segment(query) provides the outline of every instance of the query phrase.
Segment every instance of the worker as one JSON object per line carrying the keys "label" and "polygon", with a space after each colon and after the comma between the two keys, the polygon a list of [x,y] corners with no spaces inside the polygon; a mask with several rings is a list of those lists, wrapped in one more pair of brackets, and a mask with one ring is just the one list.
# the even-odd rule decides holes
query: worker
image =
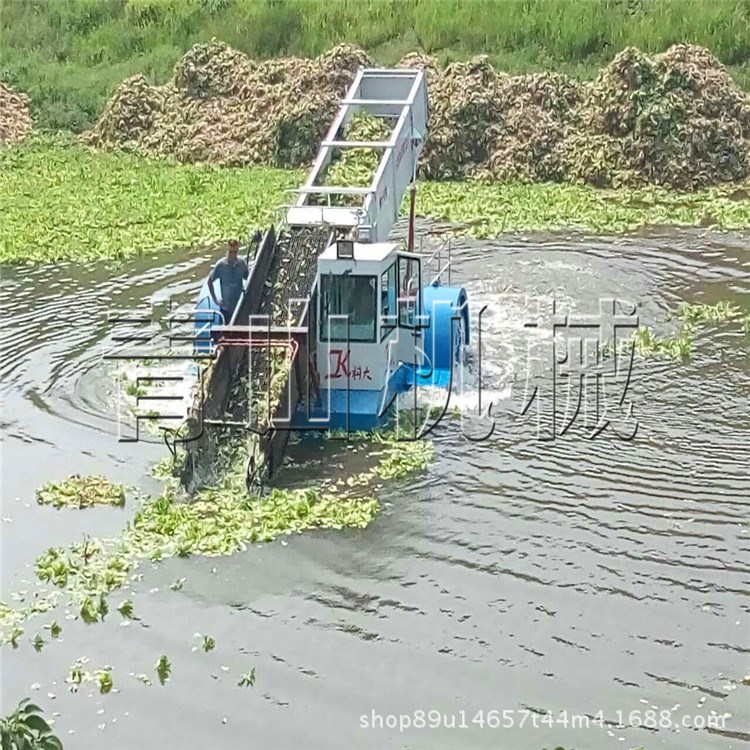
{"label": "worker", "polygon": [[[209,280],[209,292],[214,302],[219,308],[223,319],[221,324],[228,325],[243,291],[243,283],[250,273],[246,261],[238,257],[239,243],[236,239],[231,239],[228,244],[226,257],[219,260],[212,271]],[[220,283],[220,298],[217,298],[213,283],[218,279]]]}

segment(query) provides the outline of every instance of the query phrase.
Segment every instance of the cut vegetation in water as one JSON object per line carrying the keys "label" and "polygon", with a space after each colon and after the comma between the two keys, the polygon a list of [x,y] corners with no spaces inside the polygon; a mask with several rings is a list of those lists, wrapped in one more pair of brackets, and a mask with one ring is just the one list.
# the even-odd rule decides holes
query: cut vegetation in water
{"label": "cut vegetation in water", "polygon": [[[698,329],[709,325],[729,322],[735,324],[742,335],[750,336],[750,310],[744,310],[738,305],[726,299],[713,304],[699,303],[680,303],[675,312],[665,315],[666,321],[675,320],[679,322],[679,328],[674,334],[663,336],[656,334],[653,328],[648,326],[639,327],[628,340],[621,342],[621,350],[625,351],[632,347],[635,353],[644,357],[655,357],[683,361],[688,360],[692,353],[694,339]],[[611,343],[605,347],[605,353],[610,353]]]}
{"label": "cut vegetation in water", "polygon": [[74,475],[61,482],[50,482],[37,489],[37,503],[44,505],[51,505],[56,508],[69,508],[82,509],[98,505],[110,505],[121,506],[125,504],[126,491],[124,485],[114,484],[103,477],[93,477]]}
{"label": "cut vegetation in water", "polygon": [[[284,201],[284,192],[300,181],[300,173],[259,167],[231,169],[199,165],[183,165],[167,159],[146,159],[131,154],[95,152],[81,147],[36,141],[0,150],[0,200],[4,213],[0,229],[0,262],[41,263],[56,261],[86,262],[95,258],[116,260],[180,247],[213,245],[220,238],[247,236],[248,226],[262,226],[272,221],[276,206]],[[723,230],[750,227],[750,194],[729,186],[682,194],[658,188],[603,190],[576,185],[456,182],[426,182],[417,191],[417,214],[456,223],[457,229],[482,238],[512,231],[578,229],[610,234],[626,232],[645,225],[712,226]],[[332,170],[349,168],[335,163]]]}
{"label": "cut vegetation in water", "polygon": [[[431,443],[422,441],[399,442],[393,433],[376,433],[375,463],[372,468],[341,482],[324,482],[317,488],[287,490],[275,488],[262,496],[248,496],[245,484],[245,466],[247,459],[247,441],[235,440],[231,449],[223,452],[225,462],[219,482],[201,492],[190,502],[180,501],[171,487],[159,498],[147,498],[118,539],[89,539],[64,547],[51,548],[36,560],[36,576],[67,595],[83,621],[90,624],[103,620],[109,614],[108,595],[127,583],[141,562],[193,555],[228,555],[245,549],[250,544],[272,541],[280,536],[315,529],[364,528],[376,516],[379,505],[372,493],[377,482],[397,480],[426,467],[433,455]],[[17,610],[0,603],[0,643],[15,640],[23,633],[21,623],[38,612],[33,609]],[[130,618],[133,614],[132,603],[123,602],[118,608],[123,617]]]}

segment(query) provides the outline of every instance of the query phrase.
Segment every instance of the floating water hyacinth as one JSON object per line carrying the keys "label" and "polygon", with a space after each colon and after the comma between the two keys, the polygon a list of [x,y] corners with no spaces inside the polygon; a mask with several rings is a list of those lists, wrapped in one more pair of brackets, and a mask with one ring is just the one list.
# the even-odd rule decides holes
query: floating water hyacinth
{"label": "floating water hyacinth", "polygon": [[242,675],[238,683],[238,687],[253,687],[255,683],[256,677],[256,671],[254,666],[250,671]]}
{"label": "floating water hyacinth", "polygon": [[[3,220],[0,224],[0,262],[38,263],[65,260],[82,262],[95,258],[119,259],[174,248],[214,246],[222,238],[245,235],[248,225],[263,226],[273,221],[275,208],[284,201],[285,191],[298,185],[304,177],[301,172],[266,168],[224,169],[204,164],[181,165],[170,159],[146,159],[122,152],[108,153],[39,139],[0,150],[0,204],[3,208]],[[685,195],[654,187],[605,190],[582,185],[493,181],[421,182],[417,194],[417,215],[458,223],[458,230],[477,237],[494,237],[503,232],[573,228],[608,234],[630,231],[640,226],[674,224],[734,229],[750,227],[750,192],[729,184]],[[203,186],[199,193],[189,193],[192,176]],[[291,273],[275,283],[293,283],[299,280]]]}
{"label": "floating water hyacinth", "polygon": [[51,505],[57,508],[65,507],[79,509],[100,505],[111,505],[122,506],[125,502],[125,486],[109,482],[106,478],[99,476],[89,476],[73,475],[61,482],[50,482],[37,489],[36,497],[39,504]]}
{"label": "floating water hyacinth", "polygon": [[95,676],[98,684],[99,690],[101,694],[107,694],[111,692],[114,685],[110,668],[104,668],[106,669],[96,671]]}
{"label": "floating water hyacinth", "polygon": [[285,191],[300,183],[301,175],[293,171],[257,167],[251,170],[225,169],[205,164],[182,165],[173,159],[145,159],[135,154],[96,151],[62,139],[44,136],[0,150],[0,204],[3,208],[3,220],[0,224],[0,262],[17,261],[27,263],[72,260],[81,262],[95,258],[117,259],[181,247],[215,245],[223,239],[244,236],[248,226],[266,226],[273,221],[277,206],[284,201]]}
{"label": "floating water hyacinth", "polygon": [[[621,353],[626,353],[632,347],[636,354],[645,357],[658,357],[682,361],[689,359],[692,352],[693,342],[697,327],[711,323],[739,322],[740,332],[744,334],[750,334],[750,313],[730,300],[722,300],[713,304],[680,302],[675,312],[665,314],[665,320],[676,320],[680,322],[679,329],[671,336],[658,336],[650,326],[641,326],[628,338],[620,342]],[[609,341],[604,348],[605,355],[611,354],[612,345]]]}
{"label": "floating water hyacinth", "polygon": [[[325,484],[314,488],[288,490],[276,488],[261,496],[248,496],[245,484],[245,470],[248,454],[247,440],[236,437],[225,445],[219,481],[198,493],[190,503],[180,501],[170,485],[158,498],[147,498],[119,537],[111,539],[86,539],[65,547],[50,548],[36,559],[36,576],[63,592],[79,610],[80,616],[88,625],[103,620],[109,611],[108,594],[126,584],[139,560],[157,560],[182,554],[227,555],[246,548],[248,544],[271,541],[281,536],[313,529],[364,528],[377,514],[380,504],[368,492],[378,479],[397,480],[424,468],[433,456],[432,444],[424,441],[399,441],[394,432],[386,430],[367,436],[353,436],[362,446],[364,439],[374,442],[376,449],[371,452],[376,461],[371,469],[361,472],[349,487],[335,488]],[[46,598],[43,603],[27,610],[16,610],[0,604],[0,636],[15,643],[23,632],[20,622],[49,607]],[[133,617],[132,602],[126,600],[117,607],[123,617]],[[215,647],[214,639],[207,635],[202,644],[206,651]],[[185,579],[179,579],[170,587],[178,591]]]}
{"label": "floating water hyacinth", "polygon": [[161,655],[156,663],[155,668],[160,684],[164,685],[171,675],[171,665],[166,655]]}
{"label": "floating water hyacinth", "polygon": [[[201,646],[204,652],[209,652],[215,648],[215,640],[211,636],[207,635],[203,635],[199,633],[195,633],[195,637],[201,640]],[[192,649],[197,651],[197,646]]]}
{"label": "floating water hyacinth", "polygon": [[68,677],[66,678],[66,682],[69,686],[69,690],[74,693],[77,693],[82,683],[91,679],[91,674],[84,668],[88,660],[86,657],[80,657],[71,668]]}

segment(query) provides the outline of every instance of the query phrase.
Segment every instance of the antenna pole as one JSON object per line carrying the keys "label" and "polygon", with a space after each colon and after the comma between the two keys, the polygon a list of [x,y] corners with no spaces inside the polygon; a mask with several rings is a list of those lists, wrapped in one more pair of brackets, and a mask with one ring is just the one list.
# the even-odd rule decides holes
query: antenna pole
{"label": "antenna pole", "polygon": [[414,225],[415,205],[416,187],[413,182],[410,189],[410,205],[409,218],[408,235],[407,248],[409,252],[414,252]]}

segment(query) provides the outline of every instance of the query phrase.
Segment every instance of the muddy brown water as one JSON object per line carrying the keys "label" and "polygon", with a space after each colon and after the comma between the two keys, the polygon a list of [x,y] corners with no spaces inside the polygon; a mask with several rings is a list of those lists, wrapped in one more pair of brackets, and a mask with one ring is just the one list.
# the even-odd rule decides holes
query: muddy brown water
{"label": "muddy brown water", "polygon": [[[635,300],[641,321],[665,332],[664,311],[682,301],[750,300],[750,235],[651,229],[626,238],[589,238],[562,234],[507,237],[494,242],[462,242],[454,254],[454,278],[464,282],[474,306],[487,303],[483,321],[485,399],[493,399],[496,430],[488,441],[467,442],[454,422],[435,432],[436,459],[425,473],[382,491],[383,511],[367,529],[307,533],[223,558],[174,559],[142,566],[143,579],[111,597],[111,613],[103,624],[88,626],[59,610],[29,623],[18,650],[2,647],[2,713],[27,695],[57,717],[57,730],[67,748],[237,748],[470,748],[740,748],[750,747],[750,688],[737,683],[750,671],[750,366],[747,342],[729,325],[699,331],[690,363],[636,362],[629,394],[640,429],[634,441],[624,443],[609,432],[592,441],[574,431],[552,442],[538,442],[534,414],[521,415],[527,367],[529,302],[524,295],[558,299],[577,312],[595,313],[601,296]],[[34,589],[33,559],[48,546],[118,533],[134,509],[95,509],[79,513],[35,506],[35,487],[73,472],[98,473],[153,491],[148,467],[165,454],[158,442],[119,444],[111,408],[112,382],[100,357],[109,331],[104,311],[174,296],[189,302],[212,258],[180,253],[109,267],[3,268],[2,377],[3,402],[2,541],[2,598]],[[291,467],[282,481],[296,484],[330,471],[340,459],[336,447],[302,442],[291,453],[306,469]],[[91,670],[111,664],[117,693],[69,692],[63,682],[74,660],[86,655]],[[362,717],[411,715],[419,710],[440,712],[440,728],[362,728]],[[172,680],[146,687],[128,673],[150,673],[160,653],[170,656]],[[63,639],[36,653],[28,640],[54,617],[63,625]],[[668,711],[667,727],[618,729],[620,718],[646,724],[647,711]],[[113,608],[129,596],[140,619],[126,626]],[[605,725],[563,726],[560,713],[603,718]],[[710,715],[723,716],[723,728],[691,729],[668,723],[707,721]],[[216,650],[192,652],[196,631],[216,638]],[[479,726],[474,717],[497,710],[500,727]],[[237,688],[239,675],[256,667],[255,688]],[[171,591],[170,582],[185,577],[183,590]]]}

